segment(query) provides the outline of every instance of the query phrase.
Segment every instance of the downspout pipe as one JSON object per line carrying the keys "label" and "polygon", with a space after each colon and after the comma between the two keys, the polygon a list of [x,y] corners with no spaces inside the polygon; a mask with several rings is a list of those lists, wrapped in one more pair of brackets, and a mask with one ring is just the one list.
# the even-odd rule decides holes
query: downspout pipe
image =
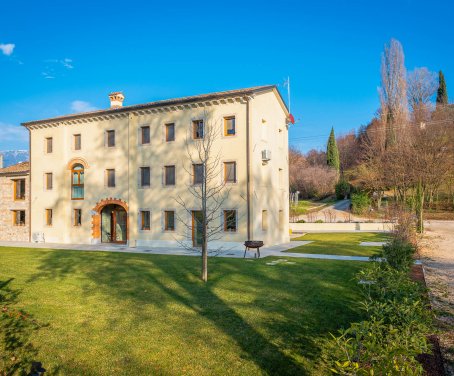
{"label": "downspout pipe", "polygon": [[247,199],[247,240],[252,240],[251,237],[251,201],[250,197],[251,185],[250,173],[251,169],[250,162],[250,107],[250,97],[246,97],[246,148],[247,170],[247,195],[246,193]]}

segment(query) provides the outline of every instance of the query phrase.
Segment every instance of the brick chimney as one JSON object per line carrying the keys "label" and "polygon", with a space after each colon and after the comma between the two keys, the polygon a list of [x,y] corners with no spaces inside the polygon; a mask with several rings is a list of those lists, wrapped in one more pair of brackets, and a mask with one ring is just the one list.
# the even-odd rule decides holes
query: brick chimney
{"label": "brick chimney", "polygon": [[114,92],[109,94],[110,104],[110,108],[119,108],[123,106],[124,96],[122,92]]}

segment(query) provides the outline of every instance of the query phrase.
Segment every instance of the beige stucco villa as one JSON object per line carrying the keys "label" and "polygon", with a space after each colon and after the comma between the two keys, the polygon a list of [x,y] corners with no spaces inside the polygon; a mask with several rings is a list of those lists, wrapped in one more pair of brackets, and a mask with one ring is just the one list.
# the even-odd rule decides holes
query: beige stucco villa
{"label": "beige stucco villa", "polygon": [[[186,146],[205,136],[204,129],[208,121],[220,129],[219,136],[213,143],[214,150],[220,154],[219,175],[229,189],[229,196],[222,204],[217,215],[224,231],[209,247],[241,248],[246,239],[263,240],[267,246],[289,241],[288,218],[288,131],[289,113],[275,85],[257,87],[160,101],[137,105],[123,106],[123,93],[111,93],[110,98],[111,106],[107,109],[23,123],[30,132],[30,166],[31,192],[30,239],[50,242],[80,244],[113,243],[125,243],[131,246],[178,246],[185,242],[198,246],[198,228],[191,228],[194,219],[176,202],[175,197],[180,196],[196,216],[201,204],[188,192],[188,185],[197,184],[197,166],[190,164]],[[188,218],[185,227],[177,218]],[[196,171],[194,177],[187,171]]]}

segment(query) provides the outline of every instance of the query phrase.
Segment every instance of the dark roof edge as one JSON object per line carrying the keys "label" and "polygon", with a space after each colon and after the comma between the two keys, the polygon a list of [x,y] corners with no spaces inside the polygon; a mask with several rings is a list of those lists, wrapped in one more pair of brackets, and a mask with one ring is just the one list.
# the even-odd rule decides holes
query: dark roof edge
{"label": "dark roof edge", "polygon": [[75,114],[66,115],[57,117],[20,123],[21,125],[26,127],[35,125],[83,118],[88,118],[94,116],[117,113],[125,113],[138,110],[172,105],[193,103],[201,100],[206,101],[223,98],[233,97],[241,95],[248,95],[262,92],[272,90],[277,92],[280,100],[288,114],[288,109],[276,85],[266,85],[264,86],[260,86],[242,89],[219,92],[172,99],[163,100],[142,104],[126,106],[118,108],[111,108]]}

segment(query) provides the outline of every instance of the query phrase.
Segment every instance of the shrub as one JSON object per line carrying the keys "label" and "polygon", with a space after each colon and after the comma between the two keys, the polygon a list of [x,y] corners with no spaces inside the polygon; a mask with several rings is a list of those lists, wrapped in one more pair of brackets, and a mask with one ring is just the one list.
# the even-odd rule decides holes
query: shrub
{"label": "shrub", "polygon": [[323,223],[325,222],[321,219],[319,219],[314,222],[316,223]]}
{"label": "shrub", "polygon": [[404,271],[409,270],[414,261],[413,256],[415,252],[415,248],[409,243],[399,238],[393,238],[392,241],[384,245],[383,244],[383,249],[382,254],[385,259],[390,266],[398,270],[402,270]]}
{"label": "shrub", "polygon": [[359,193],[355,193],[351,195],[351,199],[352,211],[355,214],[363,214],[370,206],[370,199],[366,192],[361,192]]}
{"label": "shrub", "polygon": [[336,198],[340,200],[343,199],[347,198],[350,194],[350,185],[346,180],[342,179],[336,184],[335,188]]}
{"label": "shrub", "polygon": [[328,366],[332,373],[346,375],[423,375],[423,368],[416,360],[417,355],[430,352],[430,347],[426,338],[432,329],[432,317],[423,294],[423,288],[417,283],[410,280],[408,273],[393,268],[386,262],[373,263],[371,267],[360,272],[358,277],[363,283],[364,300],[360,304],[366,315],[366,320],[358,323],[353,323],[348,329],[339,331],[339,336],[334,336],[328,348],[327,359]]}

